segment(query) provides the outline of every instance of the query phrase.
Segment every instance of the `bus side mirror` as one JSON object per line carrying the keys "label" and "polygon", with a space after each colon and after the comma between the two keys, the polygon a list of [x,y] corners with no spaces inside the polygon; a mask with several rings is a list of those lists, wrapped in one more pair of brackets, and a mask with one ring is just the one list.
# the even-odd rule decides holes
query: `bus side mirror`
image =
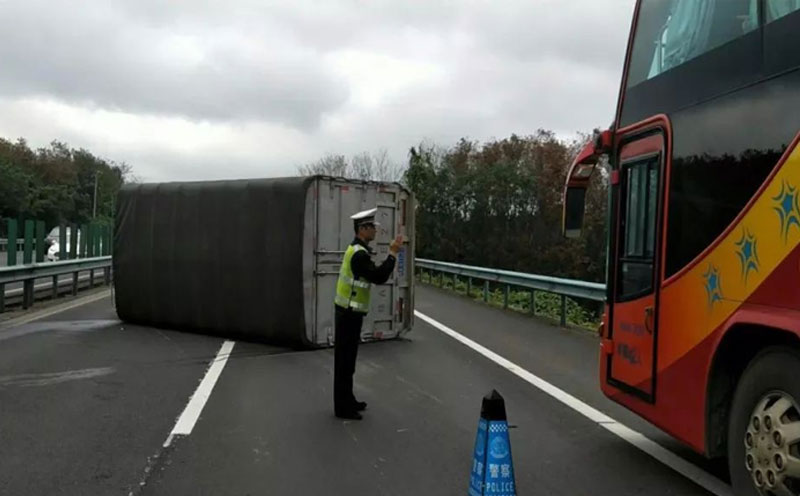
{"label": "bus side mirror", "polygon": [[580,237],[584,217],[586,188],[574,187],[568,187],[564,199],[563,226],[563,235],[571,240]]}
{"label": "bus side mirror", "polygon": [[586,144],[570,166],[562,201],[563,205],[562,220],[562,235],[571,239],[578,238],[581,233],[584,215],[586,191],[591,177],[601,156],[607,153],[611,146],[611,131],[604,131],[595,136],[595,139]]}

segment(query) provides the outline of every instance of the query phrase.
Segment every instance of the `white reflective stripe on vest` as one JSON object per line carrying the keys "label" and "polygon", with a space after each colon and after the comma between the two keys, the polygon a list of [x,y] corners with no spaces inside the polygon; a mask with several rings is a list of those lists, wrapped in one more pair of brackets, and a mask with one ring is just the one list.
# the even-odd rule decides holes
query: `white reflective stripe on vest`
{"label": "white reflective stripe on vest", "polygon": [[371,287],[371,283],[358,280],[354,280],[354,279],[349,277],[343,276],[342,279],[345,282],[350,285],[363,288],[367,288],[367,289]]}
{"label": "white reflective stripe on vest", "polygon": [[339,306],[347,308],[347,307],[367,313],[369,310],[369,306],[358,303],[354,301],[351,301],[347,299],[337,295],[335,299],[335,303]]}
{"label": "white reflective stripe on vest", "polygon": [[369,306],[358,303],[354,301],[350,301],[350,307],[356,310],[357,310],[361,311],[365,313],[369,311]]}

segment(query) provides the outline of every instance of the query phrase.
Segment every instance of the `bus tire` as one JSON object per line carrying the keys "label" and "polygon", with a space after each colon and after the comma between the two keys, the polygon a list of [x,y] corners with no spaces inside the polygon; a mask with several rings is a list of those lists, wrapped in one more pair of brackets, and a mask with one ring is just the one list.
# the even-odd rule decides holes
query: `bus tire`
{"label": "bus tire", "polygon": [[[800,494],[800,433],[800,369],[800,352],[787,347],[769,347],[758,354],[750,363],[737,384],[732,405],[728,429],[728,463],[733,491],[736,496],[747,496],[775,494]],[[788,488],[790,492],[774,491],[781,486]]]}

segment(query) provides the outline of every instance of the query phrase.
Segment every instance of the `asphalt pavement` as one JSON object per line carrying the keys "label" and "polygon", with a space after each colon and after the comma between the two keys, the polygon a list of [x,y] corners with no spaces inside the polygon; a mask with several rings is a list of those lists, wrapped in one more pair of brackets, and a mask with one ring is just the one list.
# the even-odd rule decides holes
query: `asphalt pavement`
{"label": "asphalt pavement", "polygon": [[[299,351],[237,341],[191,433],[163,445],[224,341],[220,338],[130,325],[118,321],[109,297],[101,299],[27,324],[0,327],[0,494],[5,495],[285,495],[466,495],[482,396],[495,389],[506,397],[512,452],[518,495],[637,495],[710,494],[693,482],[497,364],[419,319],[405,339],[360,346],[355,396],[370,403],[362,421],[343,421],[332,416],[333,350]],[[590,331],[563,329],[543,320],[493,308],[427,287],[418,287],[416,310],[453,329],[722,478],[717,466],[703,461],[642,420],[604,398],[596,382],[597,339]]]}

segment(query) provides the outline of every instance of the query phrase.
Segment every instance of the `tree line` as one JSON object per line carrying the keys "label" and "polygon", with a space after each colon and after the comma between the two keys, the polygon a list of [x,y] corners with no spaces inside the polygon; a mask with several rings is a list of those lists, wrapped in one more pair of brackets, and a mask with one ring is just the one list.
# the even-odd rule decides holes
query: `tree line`
{"label": "tree line", "polygon": [[[560,139],[551,131],[541,130],[529,136],[515,135],[482,143],[463,138],[450,147],[424,142],[410,148],[407,163],[401,165],[391,160],[385,150],[376,153],[364,152],[348,158],[341,155],[329,155],[297,168],[300,175],[321,174],[367,180],[400,181],[414,192],[416,197],[417,257],[534,273],[603,282],[605,263],[607,178],[603,170],[594,176],[587,195],[584,232],[579,240],[567,240],[560,235],[563,186],[569,164],[588,136],[569,141]],[[0,138],[0,218],[35,219],[44,220],[48,229],[60,223],[112,222],[117,192],[126,181],[132,180],[131,166],[101,158],[84,149],[72,149],[65,143],[54,141],[47,147],[33,150],[23,138],[13,142]],[[5,225],[0,222],[0,237]]]}
{"label": "tree line", "polygon": [[[123,184],[132,178],[130,165],[123,163],[118,163],[101,158],[84,149],[74,149],[62,142],[54,141],[47,147],[34,150],[22,137],[15,142],[0,138],[0,219],[8,218],[44,220],[48,230],[62,223],[84,224],[89,222],[110,223],[113,218],[117,193]],[[5,222],[0,222],[0,237],[5,235]]]}

